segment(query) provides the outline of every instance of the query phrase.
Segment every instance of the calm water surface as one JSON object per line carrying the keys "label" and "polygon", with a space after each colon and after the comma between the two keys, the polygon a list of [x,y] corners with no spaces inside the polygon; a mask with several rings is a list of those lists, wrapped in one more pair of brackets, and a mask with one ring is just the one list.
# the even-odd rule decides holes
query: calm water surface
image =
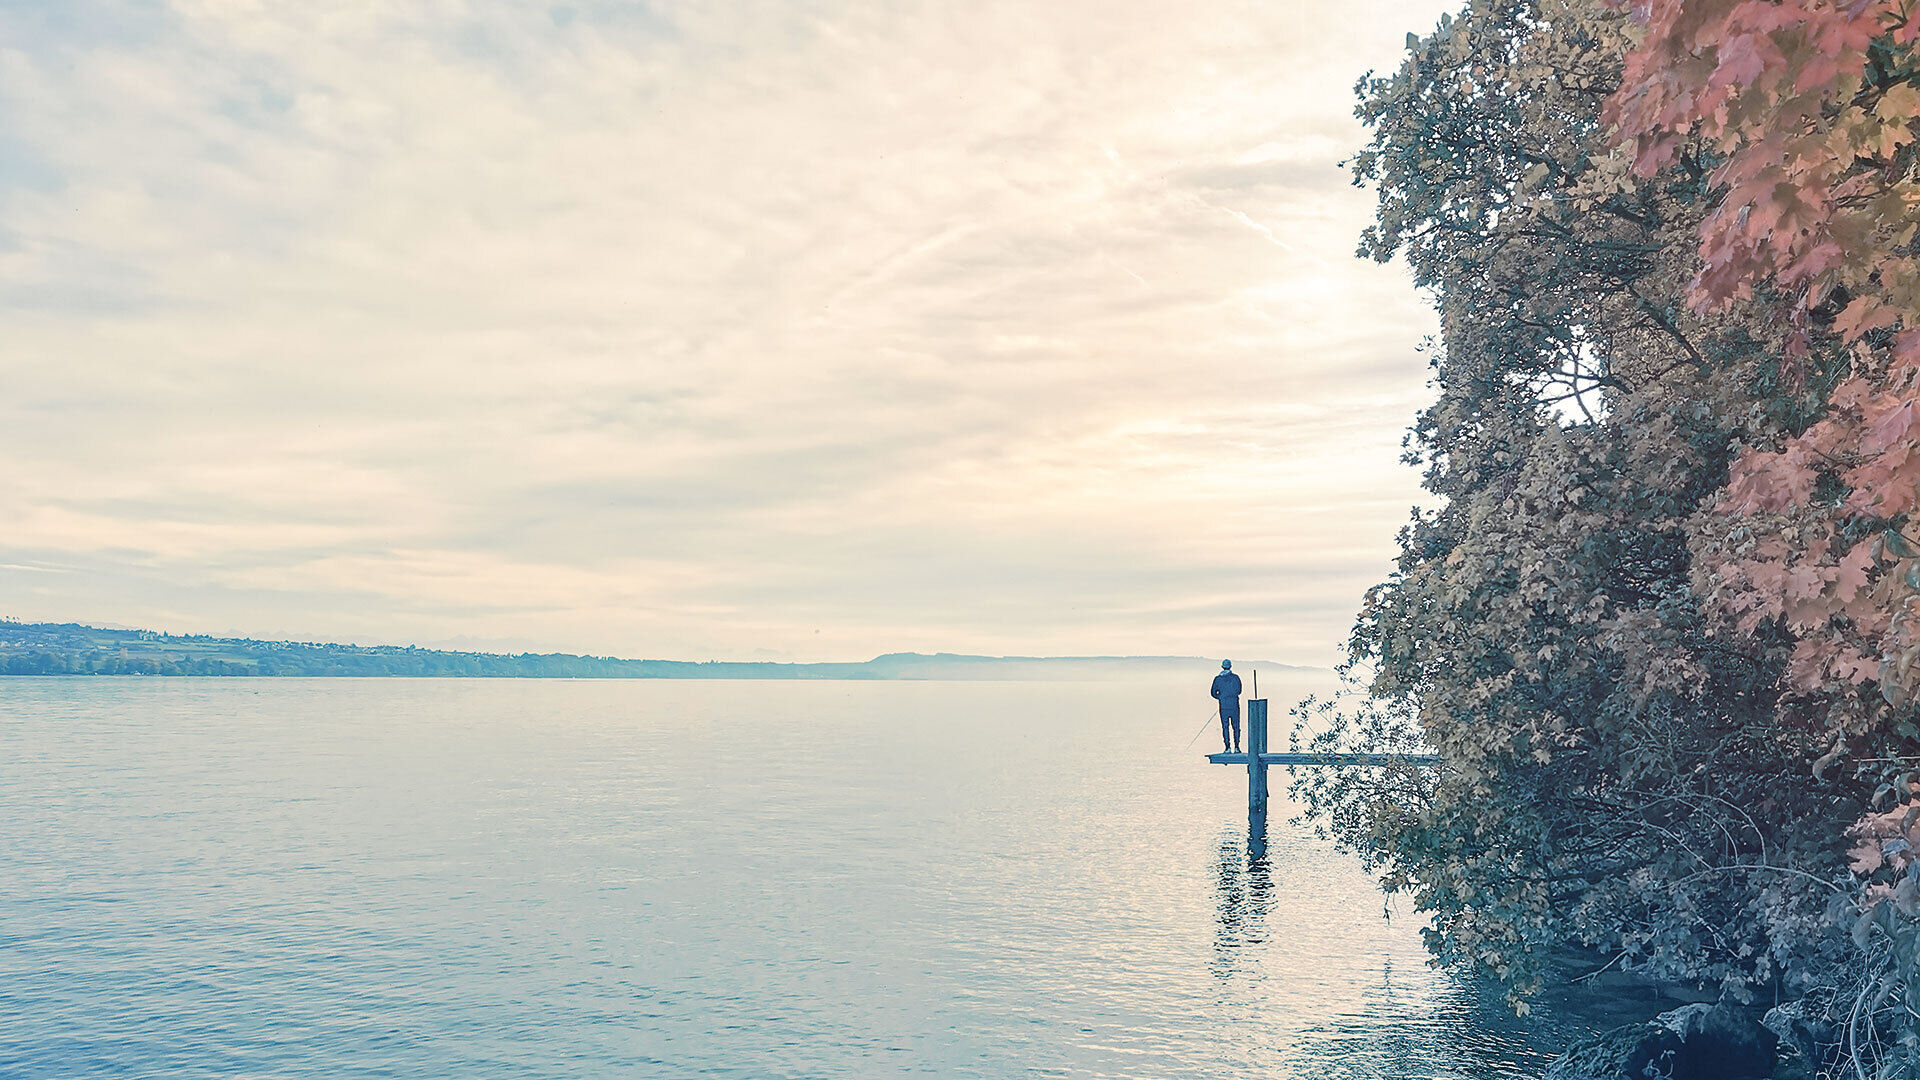
{"label": "calm water surface", "polygon": [[[432,680],[0,679],[0,1074],[9,1077],[714,1077],[759,1080],[826,1077],[1532,1077],[1575,1023],[1526,1030],[1473,989],[1425,965],[1413,914],[1393,914],[1354,864],[1288,823],[1280,791],[1268,860],[1250,865],[1244,838],[1244,772],[1203,763],[1213,733],[1183,751],[1209,705],[1206,670],[1191,685]],[[1267,680],[1276,713],[1299,687]]]}

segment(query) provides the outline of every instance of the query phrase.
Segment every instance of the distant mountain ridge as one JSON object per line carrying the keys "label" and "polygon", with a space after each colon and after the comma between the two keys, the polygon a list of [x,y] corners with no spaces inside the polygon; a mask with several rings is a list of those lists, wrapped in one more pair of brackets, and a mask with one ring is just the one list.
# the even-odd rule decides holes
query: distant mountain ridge
{"label": "distant mountain ridge", "polygon": [[[893,653],[881,655],[859,666],[891,673],[882,677],[945,679],[981,678],[996,679],[1035,679],[1100,677],[1167,672],[1211,672],[1219,667],[1220,659],[1184,656],[993,657],[946,653]],[[1304,671],[1321,669],[1261,660],[1235,660],[1236,670]]]}
{"label": "distant mountain ridge", "polygon": [[[805,663],[641,660],[554,653],[485,653],[398,646],[364,646],[226,638],[64,624],[0,621],[0,675],[108,674],[113,675],[448,677],[883,680],[990,680],[1013,681],[1110,679],[1168,674],[1203,674],[1218,667],[1218,659],[1173,656],[993,657],[946,653],[891,653],[856,663]],[[1310,671],[1322,669],[1255,660],[1235,661],[1238,670]]]}

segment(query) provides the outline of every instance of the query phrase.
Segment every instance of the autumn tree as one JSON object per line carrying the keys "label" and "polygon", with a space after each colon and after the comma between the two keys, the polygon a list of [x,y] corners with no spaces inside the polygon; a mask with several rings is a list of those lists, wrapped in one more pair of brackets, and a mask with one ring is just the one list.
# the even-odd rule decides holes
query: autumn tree
{"label": "autumn tree", "polygon": [[[1835,745],[1890,721],[1915,734],[1900,708],[1920,685],[1920,640],[1909,617],[1920,582],[1920,547],[1900,530],[1920,499],[1920,265],[1912,248],[1920,212],[1913,143],[1920,106],[1912,41],[1920,29],[1909,2],[1660,3],[1642,10],[1646,39],[1627,59],[1626,82],[1607,110],[1633,148],[1636,173],[1651,177],[1670,167],[1677,145],[1698,141],[1715,153],[1713,206],[1699,228],[1699,261],[1688,299],[1706,312],[1759,295],[1773,299],[1776,318],[1790,327],[1773,358],[1788,389],[1806,394],[1812,423],[1747,447],[1735,464],[1721,508],[1734,520],[1704,561],[1715,576],[1707,583],[1748,634],[1763,622],[1778,622],[1795,636],[1790,677],[1795,688],[1847,700],[1846,687],[1874,683],[1892,709],[1851,707],[1831,718]],[[1809,380],[1807,357],[1822,341],[1846,347],[1849,361],[1834,380]]]}
{"label": "autumn tree", "polygon": [[1732,634],[1702,582],[1701,553],[1721,551],[1728,470],[1748,446],[1781,445],[1820,418],[1820,397],[1844,381],[1850,354],[1779,318],[1771,291],[1759,288],[1705,308],[1689,302],[1702,226],[1718,208],[1718,153],[1687,131],[1660,142],[1651,172],[1617,147],[1601,108],[1620,89],[1635,31],[1627,15],[1596,0],[1479,0],[1410,47],[1400,70],[1359,86],[1371,143],[1353,162],[1356,180],[1378,188],[1378,218],[1361,243],[1369,258],[1403,257],[1439,307],[1442,330],[1432,352],[1434,403],[1420,415],[1407,446],[1436,502],[1405,527],[1393,578],[1369,593],[1348,649],[1359,698],[1303,711],[1302,746],[1424,742],[1446,759],[1433,775],[1302,770],[1295,778],[1316,817],[1433,917],[1430,943],[1442,957],[1470,962],[1526,992],[1561,945],[1654,975],[1718,985],[1735,995],[1820,993],[1852,954],[1828,914],[1846,870],[1841,836],[1871,792],[1869,781],[1809,767],[1830,748],[1824,727],[1780,707],[1780,685],[1796,653],[1792,628],[1766,621]]}
{"label": "autumn tree", "polygon": [[[1817,769],[1876,780],[1875,805],[1849,831],[1868,842],[1854,865],[1868,879],[1854,936],[1887,974],[1866,1011],[1885,1008],[1905,1026],[1906,1049],[1881,1057],[1884,1068],[1920,1067],[1920,959],[1917,955],[1920,869],[1904,852],[1920,808],[1920,731],[1913,702],[1920,691],[1920,545],[1911,521],[1920,505],[1920,157],[1919,15],[1912,0],[1664,0],[1635,9],[1644,37],[1626,59],[1624,83],[1606,108],[1641,177],[1665,176],[1690,145],[1712,154],[1711,207],[1698,228],[1698,257],[1688,299],[1702,313],[1762,300],[1787,332],[1768,356],[1786,393],[1800,397],[1808,422],[1747,440],[1730,472],[1728,490],[1695,534],[1699,586],[1745,641],[1774,639],[1789,659],[1781,719],[1826,741]],[[1843,363],[1821,361],[1837,349]]]}

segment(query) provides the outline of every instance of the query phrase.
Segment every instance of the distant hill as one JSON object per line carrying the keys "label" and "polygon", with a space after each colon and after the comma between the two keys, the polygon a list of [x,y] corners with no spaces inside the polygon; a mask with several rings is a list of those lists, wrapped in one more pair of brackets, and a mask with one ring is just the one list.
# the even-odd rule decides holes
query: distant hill
{"label": "distant hill", "polygon": [[[512,654],[425,649],[408,646],[362,646],[165,634],[144,630],[0,621],[0,675],[49,675],[346,676],[879,680],[1080,680],[1205,673],[1218,666],[1218,660],[1193,657],[991,657],[950,654],[893,653],[858,663],[798,663],[640,660],[563,654]],[[1318,670],[1264,661],[1236,661],[1237,669]]]}
{"label": "distant hill", "polygon": [[[888,653],[856,666],[879,673],[878,678],[955,680],[972,679],[1033,681],[1120,678],[1164,674],[1209,674],[1219,667],[1220,659],[1183,656],[1023,657],[992,657],[942,653],[932,654]],[[1235,660],[1236,670],[1306,671],[1319,669],[1259,660]]]}

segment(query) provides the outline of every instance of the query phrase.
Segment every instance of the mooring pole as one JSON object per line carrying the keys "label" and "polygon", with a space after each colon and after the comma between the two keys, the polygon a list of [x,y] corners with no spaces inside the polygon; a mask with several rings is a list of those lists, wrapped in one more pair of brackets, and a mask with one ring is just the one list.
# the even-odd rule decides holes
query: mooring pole
{"label": "mooring pole", "polygon": [[1269,767],[1441,767],[1441,756],[1431,753],[1387,752],[1269,752],[1268,747],[1268,700],[1257,697],[1257,673],[1253,695],[1246,703],[1245,752],[1230,751],[1206,755],[1209,762],[1222,765],[1246,764],[1248,772],[1249,857],[1253,859],[1264,858],[1268,793],[1267,775]]}
{"label": "mooring pole", "polygon": [[1245,747],[1249,774],[1249,833],[1250,855],[1257,857],[1264,855],[1268,791],[1267,774],[1268,765],[1264,758],[1267,748],[1268,701],[1255,698],[1247,702],[1247,723]]}

